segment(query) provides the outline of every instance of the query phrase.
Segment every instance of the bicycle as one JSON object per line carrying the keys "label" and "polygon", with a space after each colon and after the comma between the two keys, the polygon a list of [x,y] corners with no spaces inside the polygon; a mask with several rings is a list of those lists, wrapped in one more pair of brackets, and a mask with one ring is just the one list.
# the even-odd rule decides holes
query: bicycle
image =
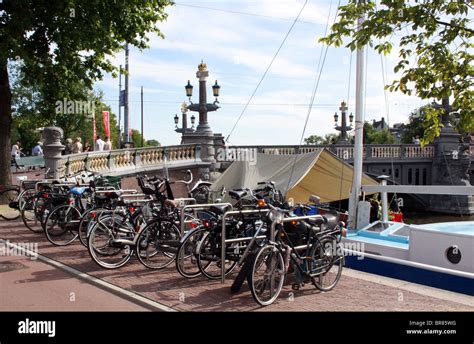
{"label": "bicycle", "polygon": [[299,221],[294,221],[301,231],[299,235],[303,237],[306,243],[296,246],[290,238],[287,231],[290,227],[285,228],[283,219],[285,214],[284,210],[273,207],[269,214],[268,218],[272,225],[268,242],[257,250],[251,266],[251,271],[249,275],[249,283],[252,296],[257,303],[264,306],[274,303],[282,289],[286,274],[291,266],[296,276],[296,281],[292,289],[297,290],[306,283],[311,281],[315,287],[322,291],[328,291],[334,288],[340,279],[344,262],[344,256],[342,247],[340,243],[340,239],[344,232],[343,224],[337,222],[336,214],[326,214],[315,220]]}

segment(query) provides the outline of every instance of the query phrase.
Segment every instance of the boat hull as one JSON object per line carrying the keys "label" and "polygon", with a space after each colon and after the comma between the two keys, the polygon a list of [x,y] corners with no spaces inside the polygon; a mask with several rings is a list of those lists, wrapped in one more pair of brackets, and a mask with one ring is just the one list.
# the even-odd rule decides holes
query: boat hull
{"label": "boat hull", "polygon": [[356,256],[345,256],[345,266],[357,270],[410,282],[447,290],[474,296],[474,279],[467,277],[423,269],[421,268],[384,261],[373,258],[365,257],[362,259]]}

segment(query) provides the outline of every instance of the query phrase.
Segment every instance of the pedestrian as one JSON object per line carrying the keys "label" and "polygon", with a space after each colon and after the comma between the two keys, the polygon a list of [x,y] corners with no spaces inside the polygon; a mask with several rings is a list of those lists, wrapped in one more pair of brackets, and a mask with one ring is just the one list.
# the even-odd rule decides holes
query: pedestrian
{"label": "pedestrian", "polygon": [[97,136],[97,139],[95,145],[95,150],[98,151],[103,151],[104,149],[105,142],[102,140],[100,136]]}
{"label": "pedestrian", "polygon": [[42,156],[43,154],[42,146],[42,142],[40,141],[38,141],[36,146],[32,149],[32,155],[35,156]]}
{"label": "pedestrian", "polygon": [[112,148],[112,144],[109,137],[106,137],[105,139],[104,150],[111,150]]}
{"label": "pedestrian", "polygon": [[20,141],[16,141],[16,143],[12,146],[11,153],[12,159],[14,159],[18,157],[20,157],[22,148],[21,147]]}
{"label": "pedestrian", "polygon": [[413,144],[418,144],[419,145],[420,144],[420,140],[419,135],[416,135],[413,141],[415,143]]}
{"label": "pedestrian", "polygon": [[71,138],[67,138],[66,141],[65,146],[65,150],[64,148],[63,154],[66,155],[72,154],[72,150],[73,142]]}
{"label": "pedestrian", "polygon": [[89,142],[87,140],[84,144],[83,148],[83,152],[87,152],[91,151],[91,146]]}
{"label": "pedestrian", "polygon": [[83,149],[83,146],[81,142],[81,138],[79,137],[78,136],[75,140],[74,144],[72,148],[72,152],[73,154],[82,153]]}

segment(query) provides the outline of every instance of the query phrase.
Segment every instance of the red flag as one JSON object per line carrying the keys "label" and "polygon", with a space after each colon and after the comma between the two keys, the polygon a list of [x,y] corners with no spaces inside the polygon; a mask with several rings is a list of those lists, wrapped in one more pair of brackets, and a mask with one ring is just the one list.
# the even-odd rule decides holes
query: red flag
{"label": "red flag", "polygon": [[97,139],[97,135],[96,124],[95,114],[93,114],[93,137],[94,143]]}
{"label": "red flag", "polygon": [[104,124],[105,132],[105,136],[110,138],[110,129],[109,112],[107,111],[102,111]]}

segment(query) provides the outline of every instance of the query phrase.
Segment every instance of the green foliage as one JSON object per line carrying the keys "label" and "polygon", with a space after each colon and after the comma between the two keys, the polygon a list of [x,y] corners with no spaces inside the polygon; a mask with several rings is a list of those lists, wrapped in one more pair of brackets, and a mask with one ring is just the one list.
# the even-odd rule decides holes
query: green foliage
{"label": "green foliage", "polygon": [[[137,147],[142,147],[141,142],[141,134],[138,130],[134,129],[132,129],[132,133],[131,137],[134,144],[134,147],[139,148]],[[144,138],[144,147],[160,146],[160,145],[159,141],[153,139],[151,140],[146,140],[146,138]]]}
{"label": "green foliage", "polygon": [[310,145],[315,145],[322,144],[322,143],[324,139],[323,137],[316,135],[312,135],[304,139],[305,144]]}
{"label": "green foliage", "polygon": [[[137,147],[142,147],[141,141],[141,137],[142,137],[140,132],[139,131],[135,129],[131,129],[132,133],[131,138],[134,144],[134,147],[139,148]],[[145,140],[144,141],[145,143]]]}
{"label": "green foliage", "polygon": [[363,142],[365,144],[394,144],[395,140],[394,136],[386,129],[379,130],[375,129],[371,123],[365,121],[364,125]]}
{"label": "green foliage", "polygon": [[150,140],[148,140],[145,142],[145,146],[152,147],[154,147],[161,146],[160,142],[158,140],[152,139]]}
{"label": "green foliage", "polygon": [[[11,64],[10,69],[12,76],[12,104],[15,111],[13,115],[11,142],[20,141],[27,155],[35,145],[37,141],[41,139],[41,128],[52,125],[58,126],[62,128],[64,132],[64,139],[69,138],[74,139],[80,136],[84,144],[87,140],[93,147],[93,125],[92,114],[82,113],[58,113],[55,111],[51,114],[45,114],[41,109],[43,98],[35,85],[26,85],[20,81],[25,79],[24,78],[18,64]],[[111,138],[114,147],[118,147],[118,127],[116,117],[109,107],[103,101],[103,92],[99,91],[93,92],[85,89],[83,93],[87,94],[87,99],[93,102],[95,111],[97,134],[104,138],[105,134],[102,111],[109,111]]]}
{"label": "green foliage", "polygon": [[126,42],[141,49],[146,49],[149,38],[146,33],[153,32],[159,36],[163,36],[155,24],[167,18],[164,9],[172,3],[168,0],[135,0],[121,1],[99,0],[92,1],[72,0],[52,0],[46,1],[22,0],[22,6],[18,6],[16,1],[5,1],[0,16],[0,65],[6,64],[8,60],[22,61],[23,84],[30,86],[35,86],[42,95],[44,113],[52,114],[55,102],[59,99],[85,100],[88,96],[86,90],[91,90],[94,81],[103,77],[104,72],[111,72],[116,76],[118,68],[114,66],[109,58],[123,49]]}
{"label": "green foliage", "polygon": [[[95,0],[88,1],[78,0],[11,0],[0,2],[0,183],[9,183],[10,165],[9,149],[4,148],[11,139],[12,106],[10,77],[7,66],[10,61],[20,63],[18,85],[37,91],[40,96],[31,112],[36,118],[30,123],[34,126],[52,122],[65,125],[71,136],[77,125],[82,125],[87,122],[87,118],[60,118],[55,112],[56,101],[66,99],[74,101],[87,101],[94,82],[101,79],[105,72],[117,76],[118,67],[113,65],[110,59],[128,43],[142,50],[147,48],[151,33],[163,37],[156,24],[166,19],[165,8],[173,3],[169,0],[129,0],[125,1]],[[24,125],[19,117],[14,134],[19,136]]]}
{"label": "green foliage", "polygon": [[[407,95],[415,94],[420,98],[429,100],[450,97],[454,98],[452,105],[453,110],[459,112],[459,120],[456,124],[458,130],[462,133],[474,132],[474,60],[472,39],[474,30],[469,26],[472,20],[473,8],[469,1],[433,0],[420,0],[415,2],[398,0],[381,0],[378,6],[372,1],[349,0],[348,4],[340,7],[338,20],[332,27],[328,36],[321,39],[325,43],[337,46],[342,46],[346,37],[350,40],[345,46],[353,50],[368,44],[381,54],[389,54],[393,46],[393,35],[401,35],[399,46],[399,61],[393,71],[401,73],[401,77],[385,87],[392,91],[399,91]],[[439,110],[433,109],[427,111],[424,121],[424,143],[432,141],[440,132]],[[366,16],[365,21],[358,27],[357,22],[362,15]],[[407,32],[410,27],[411,33]]]}
{"label": "green foliage", "polygon": [[304,139],[305,144],[310,145],[319,145],[319,144],[323,145],[332,144],[333,142],[337,142],[337,139],[338,141],[340,135],[336,134],[325,134],[325,136],[323,137],[316,135],[312,135]]}

